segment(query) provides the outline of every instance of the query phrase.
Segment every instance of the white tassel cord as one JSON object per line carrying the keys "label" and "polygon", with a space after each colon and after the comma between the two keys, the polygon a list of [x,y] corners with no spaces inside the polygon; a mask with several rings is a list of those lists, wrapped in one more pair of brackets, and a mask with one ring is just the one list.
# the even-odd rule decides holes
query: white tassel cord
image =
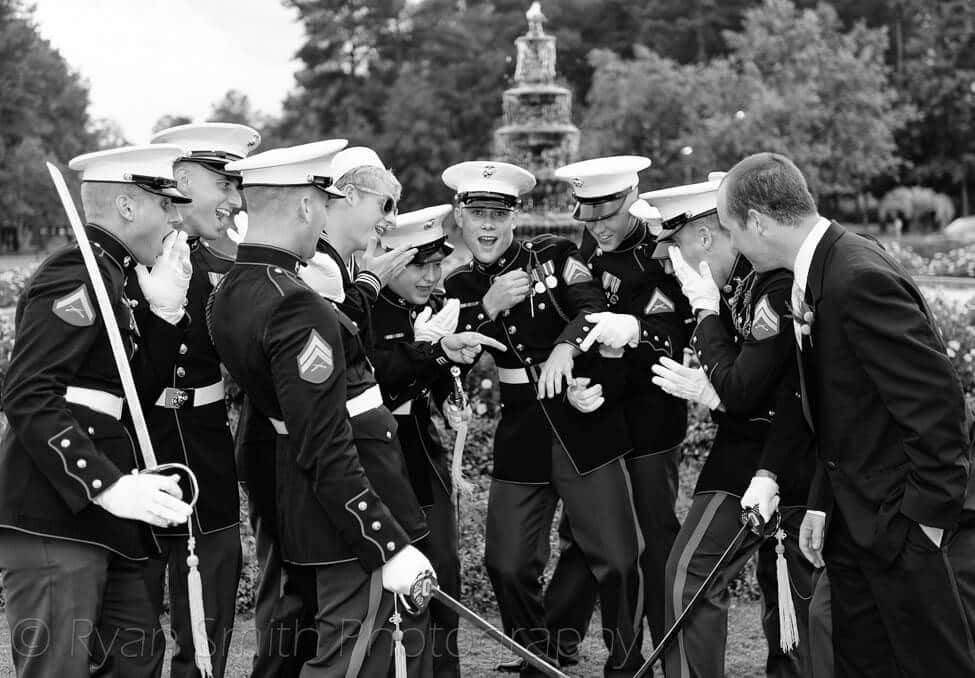
{"label": "white tassel cord", "polygon": [[195,656],[195,663],[204,678],[212,678],[213,672],[206,627],[201,576],[198,569],[199,559],[195,552],[195,539],[192,535],[192,516],[188,522],[190,533],[187,543],[188,556],[186,560],[189,570],[187,579],[190,614],[190,620]]}
{"label": "white tassel cord", "polygon": [[777,541],[775,549],[777,555],[776,566],[780,636],[780,647],[785,652],[789,652],[797,647],[799,643],[799,635],[795,608],[786,559],[784,555],[785,549],[783,541],[787,534],[781,529],[774,534]]}
{"label": "white tassel cord", "polygon": [[395,678],[407,678],[407,667],[405,647],[403,643],[403,633],[400,627],[402,618],[398,610],[397,598],[394,594],[394,613],[390,618],[390,622],[394,624],[394,630],[392,636],[394,644],[394,656]]}

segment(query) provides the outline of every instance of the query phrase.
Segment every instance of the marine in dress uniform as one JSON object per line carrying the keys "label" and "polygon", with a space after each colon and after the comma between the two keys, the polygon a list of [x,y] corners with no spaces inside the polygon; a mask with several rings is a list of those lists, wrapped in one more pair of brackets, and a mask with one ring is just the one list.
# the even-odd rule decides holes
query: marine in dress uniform
{"label": "marine in dress uniform", "polygon": [[[371,312],[375,341],[372,357],[384,402],[397,419],[399,440],[413,488],[425,514],[431,535],[418,545],[430,559],[436,569],[440,588],[455,598],[460,596],[460,570],[457,527],[447,453],[431,418],[431,411],[440,409],[452,387],[451,364],[438,341],[451,327],[444,327],[442,332],[424,332],[434,313],[443,310],[443,299],[433,291],[441,279],[441,261],[452,249],[446,242],[441,220],[453,209],[448,204],[398,215],[396,228],[385,233],[381,243],[390,249],[402,243],[418,247],[416,256],[403,273],[391,279],[381,292]],[[430,605],[435,677],[444,678],[460,676],[459,656],[457,644],[458,615],[435,600]]]}
{"label": "marine in dress uniform", "polygon": [[[394,593],[406,593],[419,575],[433,567],[411,544],[427,534],[423,515],[410,486],[401,454],[394,440],[397,424],[383,403],[353,322],[298,277],[299,265],[313,255],[327,209],[324,191],[332,182],[330,162],[345,141],[326,141],[267,152],[228,164],[227,170],[241,171],[249,210],[249,237],[266,244],[240,244],[236,263],[214,292],[207,320],[215,345],[229,372],[249,397],[253,412],[269,418],[277,433],[271,486],[256,475],[265,469],[247,460],[248,486],[261,517],[272,525],[284,566],[314,568],[317,600],[317,656],[302,667],[301,676],[387,675],[393,668],[393,626],[403,629],[409,676],[429,675],[430,667],[426,613],[410,617],[396,605]],[[276,200],[290,204],[288,209],[275,208]]]}
{"label": "marine in dress uniform", "polygon": [[[678,246],[673,264],[699,321],[690,342],[702,366],[697,370],[664,360],[654,368],[654,382],[669,392],[707,405],[718,428],[709,455],[700,473],[690,509],[666,564],[667,627],[674,623],[739,530],[740,507],[751,483],[775,483],[781,497],[780,510],[799,633],[799,651],[786,653],[779,646],[775,540],[749,534],[696,605],[665,654],[665,674],[683,678],[723,675],[729,598],[727,587],[752,555],[758,552],[757,578],[764,598],[763,624],[769,648],[766,673],[771,676],[812,676],[810,657],[829,648],[829,637],[812,644],[809,632],[809,602],[818,579],[798,548],[798,532],[804,513],[813,461],[811,437],[803,422],[797,392],[797,372],[793,342],[789,329],[791,276],[781,269],[758,273],[732,249],[726,232],[721,230],[716,217],[716,191],[722,174],[714,173],[707,182],[654,191],[641,196],[659,211],[662,221],[654,257],[666,258],[670,247]],[[684,272],[703,261],[709,264],[723,287],[714,283],[699,293],[705,284]],[[697,382],[698,388],[674,387],[674,378]],[[775,509],[766,507],[762,515],[767,521]]]}
{"label": "marine in dress uniform", "polygon": [[[244,157],[258,146],[261,136],[249,126],[225,123],[202,123],[166,128],[153,135],[151,142],[179,145],[185,151],[173,170],[179,189],[194,200],[183,212],[183,231],[187,233],[193,271],[188,288],[186,311],[191,318],[175,366],[145,417],[160,463],[179,462],[192,468],[201,489],[194,516],[193,530],[203,588],[205,618],[214,676],[222,677],[234,627],[237,588],[242,562],[239,528],[239,500],[233,441],[229,427],[219,358],[213,346],[205,322],[205,306],[216,283],[234,264],[206,246],[223,234],[242,205],[239,189],[239,175],[224,169],[227,162]],[[147,562],[146,575],[152,600],[162,614],[165,578],[169,574],[171,632],[176,642],[171,668],[173,678],[200,676],[195,661],[187,593],[186,528],[155,531],[163,553]],[[138,287],[130,283],[130,297],[138,303],[134,311],[139,320],[150,312]],[[144,342],[151,344],[156,339],[149,335]]]}
{"label": "marine in dress uniform", "polygon": [[[17,303],[15,341],[3,388],[3,409],[11,425],[0,446],[0,555],[14,663],[18,676],[79,678],[94,675],[159,676],[166,642],[151,605],[141,570],[155,547],[145,521],[161,526],[186,521],[191,508],[176,498],[180,490],[173,479],[152,475],[128,475],[139,466],[131,429],[123,412],[123,389],[90,278],[77,245],[55,252],[38,267]],[[115,148],[74,158],[69,166],[82,172],[82,193],[89,239],[127,350],[143,407],[153,403],[176,357],[185,324],[180,306],[186,282],[179,274],[186,243],[171,230],[181,219],[173,203],[188,202],[176,189],[171,166],[181,152],[177,146]],[[137,326],[124,287],[137,263],[152,264],[167,233],[171,238],[153,276],[156,289],[166,288],[165,298],[153,294],[160,315],[148,314]]]}
{"label": "marine in dress uniform", "polygon": [[817,437],[817,466],[808,504],[829,514],[824,547],[820,542],[827,517],[806,514],[800,544],[809,557],[827,566],[832,590],[833,634],[837,675],[878,676],[975,675],[975,651],[946,552],[947,542],[962,513],[970,464],[970,437],[962,388],[921,292],[900,265],[876,243],[821,217],[800,170],[784,156],[765,153],[750,156],[736,165],[722,183],[718,197],[719,215],[739,250],[761,268],[774,260],[794,269],[793,307],[803,311],[794,321],[794,339],[798,342],[803,412]]}
{"label": "marine in dress uniform", "polygon": [[[614,321],[627,325],[633,347],[620,356],[626,376],[621,405],[633,448],[626,458],[645,546],[641,563],[645,583],[644,612],[654,640],[664,635],[664,567],[680,525],[675,513],[681,445],[687,429],[686,401],[667,394],[651,382],[651,367],[661,355],[680,361],[688,341],[693,318],[676,280],[664,270],[661,260],[651,257],[656,244],[645,223],[628,212],[638,198],[638,172],[650,166],[650,159],[638,156],[614,156],[578,162],[558,169],[555,176],[570,183],[577,202],[574,217],[585,225],[580,254],[605,293],[608,310],[619,315]],[[568,520],[561,527],[562,546],[558,564],[545,596],[550,627],[576,631],[560,638],[560,651],[571,657],[587,629],[596,597],[595,581],[568,529]],[[604,355],[620,355],[616,349],[601,345]]]}
{"label": "marine in dress uniform", "polygon": [[[546,630],[540,578],[548,556],[547,540],[557,501],[561,498],[576,540],[599,584],[605,640],[609,651],[605,675],[630,675],[641,662],[642,579],[639,567],[640,537],[623,456],[632,449],[622,416],[613,399],[622,379],[597,355],[579,356],[579,346],[591,328],[584,315],[605,309],[605,297],[571,241],[545,234],[523,242],[513,240],[514,217],[522,195],[534,187],[534,176],[508,163],[475,161],[456,164],[443,172],[444,182],[456,192],[455,217],[474,260],[445,279],[446,296],[461,300],[460,330],[478,330],[507,344],[507,352],[493,352],[501,387],[502,414],[494,439],[493,469],[487,516],[485,563],[498,601],[505,632],[533,651],[556,661],[555,639]],[[603,406],[584,414],[568,403],[576,395],[571,388],[563,398],[563,378],[587,378],[601,387]],[[533,675],[531,667],[522,666],[522,675]]]}

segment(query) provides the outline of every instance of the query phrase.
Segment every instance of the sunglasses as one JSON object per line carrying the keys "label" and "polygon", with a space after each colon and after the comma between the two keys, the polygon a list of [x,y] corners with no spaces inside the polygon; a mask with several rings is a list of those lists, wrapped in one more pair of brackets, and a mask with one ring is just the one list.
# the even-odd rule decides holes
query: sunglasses
{"label": "sunglasses", "polygon": [[360,191],[378,196],[383,199],[381,205],[381,210],[384,216],[388,217],[397,212],[397,201],[391,196],[389,194],[378,192],[374,190],[356,185],[355,188]]}

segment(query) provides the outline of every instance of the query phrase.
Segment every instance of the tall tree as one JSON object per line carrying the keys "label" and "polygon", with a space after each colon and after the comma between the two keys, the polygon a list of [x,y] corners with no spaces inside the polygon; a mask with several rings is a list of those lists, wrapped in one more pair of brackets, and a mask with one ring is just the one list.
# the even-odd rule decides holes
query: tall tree
{"label": "tall tree", "polygon": [[152,126],[152,133],[171,127],[192,123],[193,121],[192,117],[181,114],[164,114]]}

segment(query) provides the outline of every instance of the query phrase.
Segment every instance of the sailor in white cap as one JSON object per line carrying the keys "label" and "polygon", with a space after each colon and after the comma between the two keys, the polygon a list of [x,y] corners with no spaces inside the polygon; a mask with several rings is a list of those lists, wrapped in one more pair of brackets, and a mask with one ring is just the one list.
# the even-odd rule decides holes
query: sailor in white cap
{"label": "sailor in white cap", "polygon": [[[185,523],[191,512],[174,477],[134,473],[139,456],[132,443],[135,435],[123,418],[123,389],[99,307],[80,250],[75,246],[59,250],[38,267],[20,298],[16,315],[16,332],[3,390],[3,409],[10,425],[0,446],[0,566],[4,571],[6,610],[14,665],[18,676],[88,676],[91,665],[120,676],[159,676],[166,644],[145,587],[143,568],[151,538],[148,526],[162,527]],[[157,375],[170,373],[185,326],[182,304],[190,274],[185,237],[172,231],[181,221],[174,203],[189,200],[176,190],[171,167],[182,151],[173,145],[116,148],[80,156],[68,164],[81,173],[86,228],[140,393],[146,397],[162,388]],[[153,310],[137,325],[124,288],[137,263],[156,264],[147,279]],[[141,345],[147,335],[156,338],[152,351]]]}
{"label": "sailor in white cap", "polygon": [[[584,315],[606,309],[605,299],[572,241],[547,234],[516,242],[512,234],[522,197],[534,187],[534,177],[521,167],[501,162],[472,160],[445,169],[442,179],[455,193],[455,217],[474,260],[449,275],[445,282],[447,296],[461,300],[460,328],[479,331],[505,342],[507,352],[492,351],[498,370],[503,410],[494,440],[493,477],[487,516],[485,563],[497,597],[504,626],[520,643],[557,662],[554,631],[546,631],[540,579],[545,563],[538,558],[547,539],[554,507],[561,498],[589,567],[597,574],[609,655],[606,675],[627,675],[641,663],[636,618],[642,604],[638,533],[623,457],[630,445],[621,413],[601,386],[610,367],[597,353],[584,354],[578,349],[591,327]],[[501,669],[531,670],[516,662]]]}
{"label": "sailor in white cap", "polygon": [[[729,232],[720,226],[716,210],[721,173],[711,173],[709,181],[653,191],[640,196],[658,210],[662,220],[656,256],[668,256],[698,321],[690,343],[701,365],[698,369],[664,357],[653,368],[653,382],[670,394],[706,405],[719,429],[695,488],[693,502],[668,559],[665,582],[668,626],[674,622],[739,529],[741,506],[756,506],[767,522],[778,512],[788,576],[777,579],[775,540],[750,533],[704,593],[704,604],[695,608],[664,656],[667,676],[724,675],[723,639],[727,632],[727,586],[754,553],[758,552],[757,577],[767,611],[763,625],[769,645],[768,675],[802,675],[811,656],[831,653],[829,638],[810,634],[810,598],[819,580],[799,549],[798,538],[815,457],[797,397],[798,375],[789,304],[793,275],[784,269],[757,272],[733,249]],[[788,619],[794,604],[797,615],[780,630],[778,619]]]}
{"label": "sailor in white cap", "polygon": [[[383,233],[382,244],[387,249],[405,245],[415,248],[416,255],[400,274],[390,279],[373,308],[373,322],[376,339],[372,359],[385,402],[397,419],[399,438],[415,493],[426,513],[431,536],[421,546],[437,569],[439,587],[451,595],[460,595],[460,568],[453,492],[464,479],[451,477],[447,453],[431,420],[431,410],[438,407],[454,427],[470,415],[470,409],[450,405],[453,382],[450,369],[454,363],[468,363],[479,355],[481,343],[492,344],[496,350],[505,350],[502,344],[473,332],[456,333],[459,311],[458,299],[446,300],[436,290],[441,278],[441,261],[453,249],[447,242],[442,223],[452,210],[452,205],[444,204],[398,215],[396,228]],[[460,676],[457,614],[434,600],[430,608],[434,662],[433,675],[442,678]]]}
{"label": "sailor in white cap", "polygon": [[[411,544],[428,534],[424,518],[409,481],[401,451],[392,434],[397,424],[384,405],[363,345],[352,320],[297,277],[300,265],[313,256],[332,201],[333,161],[346,140],[330,140],[262,153],[228,165],[228,169],[241,171],[249,218],[248,238],[239,246],[237,261],[216,290],[207,318],[214,344],[228,371],[247,395],[254,411],[268,418],[277,433],[277,455],[257,454],[245,460],[244,473],[259,517],[273,526],[285,571],[314,567],[317,593],[318,654],[301,669],[301,675],[387,675],[393,668],[393,627],[403,629],[411,675],[418,675],[430,660],[426,613],[393,622],[395,594],[407,594],[420,573],[433,569],[428,559]],[[348,623],[375,629],[374,633],[348,634]]]}
{"label": "sailor in white cap", "polygon": [[[577,203],[574,214],[586,226],[580,249],[583,259],[603,289],[609,311],[588,316],[595,326],[581,346],[586,350],[598,340],[602,355],[620,357],[626,376],[620,404],[633,447],[626,459],[645,548],[640,561],[645,584],[643,612],[655,642],[665,634],[663,583],[666,560],[681,525],[675,513],[681,445],[687,431],[687,409],[685,401],[667,394],[647,378],[651,367],[662,355],[680,360],[688,342],[693,318],[676,280],[665,272],[661,263],[651,257],[655,244],[645,219],[631,215],[631,206],[643,204],[638,199],[639,172],[650,166],[650,159],[642,156],[611,156],[582,161],[556,169],[555,176],[569,183]],[[596,582],[572,536],[567,520],[561,526],[562,545],[558,565],[545,595],[550,628],[572,629],[574,633],[562,633],[560,652],[572,657],[586,632],[597,595]]]}
{"label": "sailor in white cap", "polygon": [[[213,122],[172,127],[153,134],[152,142],[178,144],[184,151],[172,170],[179,190],[194,201],[184,208],[182,230],[187,234],[193,271],[188,291],[186,311],[193,318],[180,349],[177,366],[145,414],[160,462],[186,463],[195,472],[200,488],[193,529],[204,591],[204,608],[214,677],[222,678],[233,629],[237,587],[242,559],[238,530],[239,502],[233,442],[227,416],[220,362],[204,322],[206,305],[215,284],[234,262],[208,244],[222,238],[242,207],[239,172],[228,171],[225,164],[244,157],[257,148],[261,135],[246,125]],[[176,641],[172,664],[172,676],[184,676],[196,671],[187,595],[182,593],[187,578],[185,529],[156,532],[162,556],[150,560],[146,573],[151,597],[162,612],[165,577],[169,571],[171,628]],[[155,339],[148,335],[144,340],[150,346]],[[139,299],[138,290],[131,290],[134,299]]]}

